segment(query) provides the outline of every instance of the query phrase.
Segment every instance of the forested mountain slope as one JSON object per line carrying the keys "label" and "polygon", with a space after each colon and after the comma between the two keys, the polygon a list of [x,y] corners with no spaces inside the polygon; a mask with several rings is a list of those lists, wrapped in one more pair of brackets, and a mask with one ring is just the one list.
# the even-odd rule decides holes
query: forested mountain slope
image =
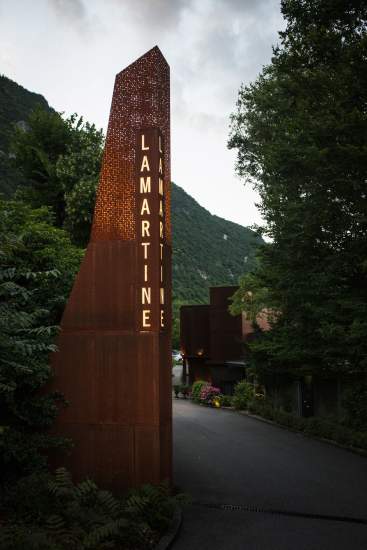
{"label": "forested mountain slope", "polygon": [[184,304],[208,303],[209,297],[209,287],[217,285],[233,285],[237,283],[240,276],[251,269],[254,264],[256,249],[263,241],[252,230],[214,215],[201,206],[179,186],[172,184],[172,195],[173,271],[173,344],[178,347],[179,337],[179,307]]}
{"label": "forested mountain slope", "polygon": [[[262,241],[254,232],[247,228],[213,215],[200,205],[179,186],[172,184],[173,271],[173,294],[174,336],[175,346],[178,339],[178,307],[183,304],[206,303],[209,297],[208,288],[214,285],[232,285],[237,283],[239,277],[253,266],[256,248]],[[15,169],[9,155],[11,136],[15,124],[26,123],[29,113],[38,106],[48,110],[51,109],[43,96],[30,92],[4,76],[0,76],[0,192],[9,198],[22,180]]]}
{"label": "forested mountain slope", "polygon": [[15,124],[24,124],[26,121],[30,112],[38,107],[48,110],[51,110],[45,98],[41,95],[29,91],[3,75],[0,75],[0,192],[7,196],[11,196],[14,190],[19,184],[21,180],[20,176],[12,165],[10,156],[9,158],[11,136]]}
{"label": "forested mountain slope", "polygon": [[8,151],[9,141],[13,124],[21,121],[25,121],[32,110],[38,106],[43,108],[49,110],[50,108],[45,98],[41,95],[27,90],[4,75],[0,75],[0,150],[4,151]]}
{"label": "forested mountain slope", "polygon": [[179,186],[172,184],[172,213],[173,235],[173,270],[174,292],[175,298],[192,302],[204,302],[208,300],[208,290],[210,286],[217,285],[236,284],[239,276],[250,269],[253,265],[256,248],[262,241],[252,230],[211,214],[199,204]]}

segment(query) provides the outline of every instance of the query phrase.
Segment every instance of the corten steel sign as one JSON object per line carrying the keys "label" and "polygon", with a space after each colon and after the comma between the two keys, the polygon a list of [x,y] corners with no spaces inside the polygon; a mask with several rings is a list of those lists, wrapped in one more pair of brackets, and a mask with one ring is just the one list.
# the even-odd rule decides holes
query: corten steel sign
{"label": "corten steel sign", "polygon": [[53,358],[54,376],[53,387],[63,392],[70,404],[59,416],[57,430],[73,439],[75,446],[67,464],[77,480],[89,476],[105,487],[120,489],[146,482],[156,482],[171,478],[171,313],[170,151],[169,66],[156,46],[116,76],[110,116],[90,242],[62,319],[58,351]]}

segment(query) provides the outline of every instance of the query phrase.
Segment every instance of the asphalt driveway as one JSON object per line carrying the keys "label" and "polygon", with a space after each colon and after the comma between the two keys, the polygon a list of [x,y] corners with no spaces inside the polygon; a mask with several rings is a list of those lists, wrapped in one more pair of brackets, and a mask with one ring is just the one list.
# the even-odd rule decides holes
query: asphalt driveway
{"label": "asphalt driveway", "polygon": [[186,508],[180,535],[172,549],[203,550],[207,549],[236,550],[304,550],[367,550],[367,458],[228,410],[217,410],[196,405],[182,399],[174,399],[174,483],[193,497],[193,504]]}

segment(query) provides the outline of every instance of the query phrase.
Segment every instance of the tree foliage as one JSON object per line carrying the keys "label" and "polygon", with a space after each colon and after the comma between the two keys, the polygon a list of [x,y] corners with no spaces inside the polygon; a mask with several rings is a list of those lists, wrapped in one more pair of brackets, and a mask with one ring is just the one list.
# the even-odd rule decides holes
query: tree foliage
{"label": "tree foliage", "polygon": [[51,207],[54,213],[56,226],[67,228],[74,242],[83,246],[87,243],[91,225],[103,149],[103,132],[74,114],[65,120],[59,113],[46,111],[38,107],[30,115],[25,128],[16,128],[12,143],[15,166],[20,170],[26,183],[16,195],[37,208],[44,205]]}
{"label": "tree foliage", "polygon": [[62,397],[45,392],[43,388],[50,377],[49,354],[56,349],[54,343],[57,332],[57,324],[81,259],[81,252],[73,246],[65,232],[52,226],[50,222],[50,214],[46,208],[34,211],[30,206],[14,201],[9,202],[1,201],[0,206],[0,232],[2,236],[0,248],[0,483],[41,468],[46,464],[47,451],[50,447],[61,444],[61,439],[47,435],[47,430],[52,424],[57,412],[57,403]]}
{"label": "tree foliage", "polygon": [[326,0],[282,0],[281,7],[288,26],[280,35],[280,45],[275,48],[271,64],[265,67],[255,83],[240,88],[236,112],[232,116],[229,147],[237,149],[237,172],[254,183],[261,197],[261,211],[266,223],[265,232],[272,242],[262,249],[259,266],[253,276],[257,279],[257,298],[267,292],[266,306],[279,313],[270,333],[254,343],[253,348],[259,363],[270,368],[300,368],[347,372],[363,370],[367,365],[367,238],[366,172],[367,168],[367,36],[366,32],[367,6],[364,1]]}
{"label": "tree foliage", "polygon": [[93,124],[83,122],[83,118],[72,115],[67,121],[72,138],[66,153],[60,156],[57,162],[56,171],[64,192],[65,208],[65,219],[64,226],[72,237],[73,241],[83,246],[87,244],[89,239],[94,209],[96,193],[101,166],[104,136],[101,130],[97,130]]}
{"label": "tree foliage", "polygon": [[250,272],[241,277],[239,284],[239,288],[232,297],[230,308],[230,312],[234,315],[239,315],[242,311],[246,311],[247,318],[255,324],[257,316],[268,307],[269,301],[269,294],[268,289],[261,284],[257,275],[251,272]]}

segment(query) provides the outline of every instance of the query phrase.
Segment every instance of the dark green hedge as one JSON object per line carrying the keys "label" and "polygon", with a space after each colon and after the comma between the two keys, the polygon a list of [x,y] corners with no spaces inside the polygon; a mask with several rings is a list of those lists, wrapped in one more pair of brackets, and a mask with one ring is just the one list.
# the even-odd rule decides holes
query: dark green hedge
{"label": "dark green hedge", "polygon": [[326,418],[318,417],[305,418],[295,416],[280,409],[275,408],[263,400],[252,400],[248,405],[249,412],[256,414],[288,428],[303,432],[307,435],[314,436],[334,441],[340,444],[361,449],[367,450],[367,432],[356,431],[331,420]]}

